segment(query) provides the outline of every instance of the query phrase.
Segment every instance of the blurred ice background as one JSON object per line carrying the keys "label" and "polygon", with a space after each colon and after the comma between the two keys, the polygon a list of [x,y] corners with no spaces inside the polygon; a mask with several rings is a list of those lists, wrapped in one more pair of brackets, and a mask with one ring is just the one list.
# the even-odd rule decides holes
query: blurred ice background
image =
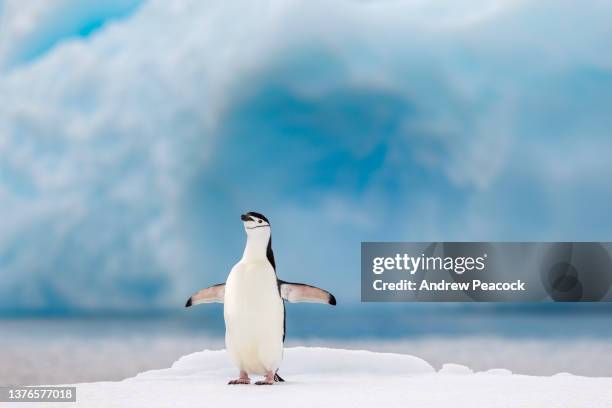
{"label": "blurred ice background", "polygon": [[[154,1],[0,0],[0,346],[9,352],[0,354],[1,383],[66,382],[121,378],[146,368],[163,367],[185,352],[222,345],[221,308],[181,309],[187,296],[200,287],[223,280],[241,253],[244,237],[238,217],[243,211],[258,210],[271,218],[279,274],[283,279],[310,282],[332,290],[341,303],[337,310],[298,307],[288,322],[289,341],[335,343],[349,347],[417,349],[433,363],[455,361],[474,366],[502,365],[520,372],[569,371],[589,375],[612,375],[612,364],[594,364],[610,355],[612,310],[604,305],[522,306],[394,305],[386,307],[359,304],[359,242],[364,241],[522,240],[541,241],[611,240],[612,107],[612,3],[605,1],[510,0],[432,1]],[[466,341],[476,345],[461,355],[455,348]],[[66,351],[76,352],[64,366]]]}

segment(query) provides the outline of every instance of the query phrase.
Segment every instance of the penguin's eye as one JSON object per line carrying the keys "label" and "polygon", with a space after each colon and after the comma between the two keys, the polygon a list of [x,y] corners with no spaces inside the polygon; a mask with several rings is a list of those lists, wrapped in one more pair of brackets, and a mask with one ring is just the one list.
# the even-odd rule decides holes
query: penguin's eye
{"label": "penguin's eye", "polygon": [[258,223],[261,224],[262,222],[262,220],[258,220]]}

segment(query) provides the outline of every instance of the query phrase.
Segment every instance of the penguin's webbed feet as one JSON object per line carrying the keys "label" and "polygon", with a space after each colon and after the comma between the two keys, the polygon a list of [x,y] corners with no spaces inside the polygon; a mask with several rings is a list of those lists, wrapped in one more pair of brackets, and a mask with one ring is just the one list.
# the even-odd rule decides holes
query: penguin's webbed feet
{"label": "penguin's webbed feet", "polygon": [[228,385],[249,384],[250,384],[250,379],[245,371],[240,371],[240,375],[238,379],[232,380],[228,382]]}
{"label": "penguin's webbed feet", "polygon": [[250,379],[244,379],[238,378],[240,379],[230,380],[228,383],[228,385],[248,384],[250,384]]}
{"label": "penguin's webbed feet", "polygon": [[274,373],[270,371],[270,372],[267,373],[264,380],[262,380],[255,382],[255,385],[273,385],[275,381],[274,376],[275,378],[275,373]]}

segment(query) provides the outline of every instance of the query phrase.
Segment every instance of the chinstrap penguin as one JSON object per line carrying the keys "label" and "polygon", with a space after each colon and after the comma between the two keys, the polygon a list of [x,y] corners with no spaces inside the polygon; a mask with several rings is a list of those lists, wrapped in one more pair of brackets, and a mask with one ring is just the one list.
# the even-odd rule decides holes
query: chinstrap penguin
{"label": "chinstrap penguin", "polygon": [[247,241],[242,258],[231,270],[225,283],[217,284],[201,290],[188,299],[186,307],[198,304],[215,302],[224,303],[224,317],[226,329],[225,342],[228,353],[240,372],[239,378],[230,381],[229,384],[250,384],[249,374],[259,374],[265,376],[264,380],[255,382],[258,385],[270,385],[277,381],[285,381],[276,373],[282,360],[285,335],[285,309],[284,300],[291,302],[312,302],[336,305],[336,299],[331,293],[316,287],[299,283],[286,282],[278,279],[276,273],[276,266],[272,249],[270,221],[263,215],[255,212],[250,212],[241,216],[247,237]]}

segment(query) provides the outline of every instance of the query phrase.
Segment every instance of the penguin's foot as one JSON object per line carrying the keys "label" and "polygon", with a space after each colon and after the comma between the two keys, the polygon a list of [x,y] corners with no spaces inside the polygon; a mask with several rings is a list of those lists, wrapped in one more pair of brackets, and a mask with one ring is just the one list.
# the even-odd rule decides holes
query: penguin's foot
{"label": "penguin's foot", "polygon": [[240,376],[238,379],[232,380],[228,382],[228,385],[249,384],[250,384],[250,378],[249,378],[247,373],[243,371],[240,372]]}
{"label": "penguin's foot", "polygon": [[274,382],[275,373],[271,372],[266,373],[265,379],[260,381],[255,382],[256,385],[273,385],[275,381]]}
{"label": "penguin's foot", "polygon": [[240,379],[230,380],[228,383],[228,385],[248,384],[250,384],[250,379],[242,379],[238,378]]}

